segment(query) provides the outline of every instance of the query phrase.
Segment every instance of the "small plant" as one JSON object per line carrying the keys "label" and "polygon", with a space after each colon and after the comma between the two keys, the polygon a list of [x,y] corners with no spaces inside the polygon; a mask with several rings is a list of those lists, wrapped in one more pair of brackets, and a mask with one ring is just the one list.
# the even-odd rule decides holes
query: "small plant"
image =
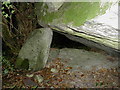
{"label": "small plant", "polygon": [[11,19],[12,14],[16,11],[13,9],[13,5],[8,1],[4,1],[2,4],[2,15],[6,18],[10,18]]}
{"label": "small plant", "polygon": [[14,70],[13,65],[10,64],[12,63],[8,62],[10,61],[5,58],[6,57],[0,56],[0,63],[2,60],[2,63],[3,75],[5,75],[9,73],[9,72]]}

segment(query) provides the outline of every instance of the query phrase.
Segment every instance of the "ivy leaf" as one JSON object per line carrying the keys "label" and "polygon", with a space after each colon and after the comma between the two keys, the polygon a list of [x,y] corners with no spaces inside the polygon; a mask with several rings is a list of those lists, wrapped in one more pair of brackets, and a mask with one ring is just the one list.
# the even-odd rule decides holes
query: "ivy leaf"
{"label": "ivy leaf", "polygon": [[5,11],[2,11],[2,14],[5,14]]}
{"label": "ivy leaf", "polygon": [[4,1],[3,4],[10,4],[10,2],[8,1]]}
{"label": "ivy leaf", "polygon": [[8,14],[3,15],[7,18],[9,17]]}
{"label": "ivy leaf", "polygon": [[13,8],[13,6],[11,5],[8,6],[11,8]]}
{"label": "ivy leaf", "polygon": [[4,8],[5,7],[2,7],[2,11]]}
{"label": "ivy leaf", "polygon": [[12,15],[15,11],[13,10],[11,11]]}
{"label": "ivy leaf", "polygon": [[8,74],[9,70],[8,72],[8,69],[5,69],[4,72],[4,74]]}
{"label": "ivy leaf", "polygon": [[96,86],[98,86],[98,83],[96,81]]}

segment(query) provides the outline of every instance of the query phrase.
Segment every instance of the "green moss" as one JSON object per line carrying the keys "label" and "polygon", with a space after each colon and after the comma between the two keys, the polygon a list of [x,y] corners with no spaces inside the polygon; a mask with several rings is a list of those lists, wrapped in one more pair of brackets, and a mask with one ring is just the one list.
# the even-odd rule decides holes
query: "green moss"
{"label": "green moss", "polygon": [[[37,13],[36,13],[38,16],[39,21],[41,21],[41,22],[46,24],[51,23],[55,23],[53,24],[59,23],[63,23],[67,24],[69,23],[73,23],[74,26],[79,26],[83,24],[84,24],[84,22],[93,18],[96,16],[100,15],[101,14],[105,13],[106,9],[108,8],[110,3],[105,3],[104,7],[101,8],[100,5],[102,4],[99,2],[67,2],[63,4],[61,8],[57,11],[53,12],[49,12],[48,9],[47,5],[44,5],[46,6],[40,8],[39,2],[37,5],[36,3],[36,8],[37,12],[36,10]],[[55,22],[53,21],[56,20]]]}
{"label": "green moss", "polygon": [[[47,8],[45,9],[46,6],[40,9],[44,10],[44,12],[41,12],[40,16],[38,12],[41,10],[37,11],[39,18],[38,17],[39,21],[40,21],[46,24],[50,23],[54,25],[55,24],[64,24],[62,23],[67,24],[72,23],[72,25],[76,26],[80,26],[86,22],[86,21],[91,19],[95,17],[105,13],[108,8],[109,8],[112,3],[106,2],[107,3],[102,3],[103,5],[101,6],[101,2],[67,2],[62,5],[62,6],[59,10],[55,12],[51,12],[47,11]],[[68,28],[66,31],[60,30],[58,31],[66,32],[73,35],[80,36],[89,40],[92,40],[96,42],[100,42],[104,44],[114,48],[118,48],[117,45],[118,43],[117,42],[113,42],[109,40],[103,38],[101,39],[102,38],[97,38],[90,36],[79,33],[73,32],[72,30],[68,30]],[[46,13],[46,15],[43,14]],[[39,8],[38,6],[37,8]],[[55,30],[57,30],[56,28]]]}
{"label": "green moss", "polygon": [[55,17],[59,15],[58,14],[54,12],[53,13],[49,13],[47,10],[48,8],[46,4],[44,6],[43,4],[45,3],[39,2],[41,3],[37,3],[35,4],[36,8],[36,15],[38,16],[39,20],[45,22],[47,25],[48,23],[54,21],[52,20],[58,17]]}
{"label": "green moss", "polygon": [[72,23],[76,26],[79,26],[83,24],[86,20],[93,18],[94,15],[95,17],[96,12],[100,9],[99,6],[100,6],[98,2],[97,4],[97,2],[92,4],[88,2],[80,2],[79,4],[75,2],[76,3],[72,3],[70,6],[70,8],[65,11],[64,16],[65,19],[64,20],[65,23],[74,22]]}
{"label": "green moss", "polygon": [[23,64],[22,63],[24,60],[20,58],[19,57],[16,61],[15,66],[17,68],[21,68],[19,67]]}
{"label": "green moss", "polygon": [[18,58],[16,62],[16,68],[22,69],[26,70],[25,69],[27,70],[29,67],[29,63],[28,59],[24,59]]}
{"label": "green moss", "polygon": [[24,69],[28,70],[29,68],[29,61],[30,60],[26,59],[22,62],[21,68]]}

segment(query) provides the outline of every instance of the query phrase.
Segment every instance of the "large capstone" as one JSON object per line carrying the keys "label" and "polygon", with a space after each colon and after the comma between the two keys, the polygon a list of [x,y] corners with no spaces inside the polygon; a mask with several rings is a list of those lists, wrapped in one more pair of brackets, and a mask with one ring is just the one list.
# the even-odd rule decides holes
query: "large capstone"
{"label": "large capstone", "polygon": [[62,5],[63,4],[63,0],[60,1],[62,2],[46,2],[46,3],[48,6],[48,12],[54,12],[58,10]]}
{"label": "large capstone", "polygon": [[80,26],[84,24],[84,22],[88,21],[88,20],[92,19],[97,16],[105,13],[106,9],[108,9],[109,5],[111,5],[111,3],[101,2],[64,2],[60,1],[62,2],[54,2],[42,3],[44,2],[35,3],[35,12],[37,16],[38,22],[40,24],[43,26],[47,25],[48,24],[53,25],[60,24],[58,25],[65,24],[65,25],[72,24],[74,26]]}
{"label": "large capstone", "polygon": [[102,49],[112,55],[117,56],[119,55],[120,57],[120,50],[119,46],[120,42],[118,38],[120,36],[118,32],[120,31],[120,29],[118,29],[118,14],[119,16],[118,9],[118,3],[112,2],[114,3],[106,2],[65,2],[59,7],[58,11],[54,12],[50,12],[48,7],[50,6],[47,4],[36,3],[35,5],[36,9],[35,11],[38,19],[38,23],[43,26],[45,27],[47,24],[53,30],[58,32],[64,35],[70,39],[81,43],[89,47]]}
{"label": "large capstone", "polygon": [[33,31],[30,35],[21,49],[19,53],[18,58],[16,63],[16,67],[26,69],[37,70],[42,69],[45,65],[47,61],[49,53],[49,51],[52,39],[53,31],[52,33],[51,29],[47,28],[43,28],[41,29],[37,29]]}

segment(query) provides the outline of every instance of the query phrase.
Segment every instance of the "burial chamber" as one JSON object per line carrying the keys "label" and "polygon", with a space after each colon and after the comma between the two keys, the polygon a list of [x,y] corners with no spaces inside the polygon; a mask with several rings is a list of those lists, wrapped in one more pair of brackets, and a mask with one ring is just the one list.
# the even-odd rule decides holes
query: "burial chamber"
{"label": "burial chamber", "polygon": [[[62,2],[38,2],[40,3],[35,3],[35,11],[39,25],[43,27],[42,29],[40,28],[33,31],[30,35],[21,49],[19,53],[17,62],[16,66],[19,67],[23,67],[22,65],[24,61],[24,60],[28,60],[29,65],[29,69],[35,70],[39,70],[46,66],[45,65],[48,59],[51,44],[53,35],[53,31],[54,31],[63,35],[73,41],[77,42],[82,43],[80,47],[85,45],[91,48],[97,48],[103,50],[109,54],[115,56],[120,56],[120,52],[119,43],[120,45],[119,37],[119,33],[120,29],[118,27],[118,16],[119,14],[117,10],[118,4],[117,4],[106,2]],[[69,43],[66,41],[61,43],[70,44],[67,46],[69,46],[74,43]],[[59,39],[55,39],[58,40],[59,43]],[[73,45],[77,45],[79,44],[75,44]]]}
{"label": "burial chamber", "polygon": [[36,3],[35,5],[36,9],[35,7],[36,16],[37,14],[38,23],[44,27],[48,27],[57,32],[64,35],[68,38],[74,41],[79,42],[89,47],[98,48],[103,50],[107,52],[112,55],[119,55],[120,52],[119,43],[120,45],[119,36],[120,29],[118,29],[118,14],[119,16],[118,9],[118,3],[114,2],[65,2],[61,1],[63,2],[54,2]]}

